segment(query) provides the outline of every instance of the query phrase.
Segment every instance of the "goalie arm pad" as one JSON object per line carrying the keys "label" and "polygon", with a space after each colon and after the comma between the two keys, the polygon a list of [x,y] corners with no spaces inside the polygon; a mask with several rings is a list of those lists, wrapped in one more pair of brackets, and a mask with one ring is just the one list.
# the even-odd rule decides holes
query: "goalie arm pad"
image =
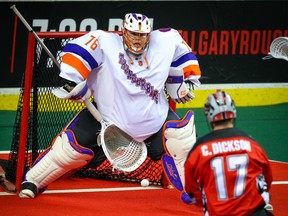
{"label": "goalie arm pad", "polygon": [[178,103],[183,103],[183,104],[195,98],[195,96],[193,92],[192,93],[193,87],[193,83],[189,80],[184,80],[184,74],[183,69],[174,68],[170,68],[169,74],[168,78],[166,82],[166,88],[167,92],[174,101]]}
{"label": "goalie arm pad", "polygon": [[68,81],[65,85],[59,88],[55,89],[52,90],[52,93],[57,97],[61,99],[69,99],[74,101],[75,102],[84,102],[85,100],[90,98],[92,94],[91,90],[89,89],[85,80],[78,84]]}
{"label": "goalie arm pad", "polygon": [[182,120],[172,121],[167,121],[164,126],[164,148],[167,153],[172,157],[174,161],[182,183],[184,185],[185,180],[184,175],[184,165],[187,156],[189,152],[195,143],[196,141],[196,132],[194,122],[194,114],[192,111],[188,111],[186,115]]}

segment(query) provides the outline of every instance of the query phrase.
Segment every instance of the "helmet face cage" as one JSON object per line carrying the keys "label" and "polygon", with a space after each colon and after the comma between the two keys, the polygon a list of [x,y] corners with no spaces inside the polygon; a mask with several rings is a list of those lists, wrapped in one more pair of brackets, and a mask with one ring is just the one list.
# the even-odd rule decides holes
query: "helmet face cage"
{"label": "helmet face cage", "polygon": [[125,15],[125,18],[123,22],[123,28],[122,30],[123,34],[123,38],[125,49],[127,49],[131,52],[135,54],[139,54],[143,53],[147,46],[149,42],[150,38],[150,34],[152,30],[152,27],[150,22],[148,18],[144,15],[137,13],[130,13]]}
{"label": "helmet face cage", "polygon": [[223,91],[219,90],[217,90],[217,92],[209,95],[207,101],[204,106],[204,112],[206,116],[209,123],[216,122],[229,119],[235,119],[236,117],[236,110],[235,105],[233,100],[229,94]]}

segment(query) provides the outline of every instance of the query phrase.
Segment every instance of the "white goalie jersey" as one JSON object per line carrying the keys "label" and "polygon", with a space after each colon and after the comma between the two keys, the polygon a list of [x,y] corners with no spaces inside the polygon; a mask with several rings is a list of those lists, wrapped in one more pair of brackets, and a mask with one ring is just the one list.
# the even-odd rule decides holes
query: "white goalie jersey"
{"label": "white goalie jersey", "polygon": [[122,37],[117,34],[100,30],[93,31],[68,43],[63,50],[60,76],[68,80],[78,83],[87,79],[87,83],[93,94],[94,100],[97,104],[98,109],[106,121],[115,124],[124,131],[129,134],[137,140],[142,141],[160,130],[166,118],[168,112],[169,106],[164,89],[171,67],[176,68],[183,69],[183,75],[185,79],[189,79],[197,85],[199,84],[199,79],[201,75],[197,59],[183,39],[177,31],[173,29],[160,29],[152,32],[147,50],[142,55],[138,56],[130,54],[124,50],[123,41]]}

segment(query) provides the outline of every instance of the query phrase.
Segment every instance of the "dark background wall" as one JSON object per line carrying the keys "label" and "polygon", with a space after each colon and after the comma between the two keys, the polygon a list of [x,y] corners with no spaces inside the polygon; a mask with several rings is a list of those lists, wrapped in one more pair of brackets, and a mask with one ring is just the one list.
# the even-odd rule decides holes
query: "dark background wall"
{"label": "dark background wall", "polygon": [[[153,19],[153,25],[154,29],[166,27],[171,27],[183,31],[183,37],[195,52],[198,58],[203,72],[202,83],[256,83],[279,82],[288,82],[287,62],[282,60],[274,59],[263,61],[262,57],[268,53],[271,41],[278,36],[288,36],[288,3],[284,1],[178,1],[129,1],[125,2],[121,1],[56,2],[15,2],[16,6],[35,31],[86,31],[98,29],[109,30],[120,30],[114,24],[120,21],[127,12],[141,12]],[[14,32],[15,14],[10,8],[13,4],[12,2],[0,2],[1,47],[0,51],[1,67],[0,87],[19,87],[21,78],[25,68],[27,37],[28,31],[19,19],[17,23],[15,59],[14,69],[11,73],[12,45]]]}

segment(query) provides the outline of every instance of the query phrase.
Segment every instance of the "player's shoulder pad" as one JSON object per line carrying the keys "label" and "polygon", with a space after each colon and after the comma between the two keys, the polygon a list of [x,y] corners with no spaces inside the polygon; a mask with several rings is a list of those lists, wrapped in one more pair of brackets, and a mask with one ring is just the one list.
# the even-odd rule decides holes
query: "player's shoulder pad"
{"label": "player's shoulder pad", "polygon": [[175,29],[171,28],[159,28],[161,29],[156,29],[151,32],[152,36],[154,34],[163,34],[167,35],[172,34],[172,35],[176,33],[180,33]]}
{"label": "player's shoulder pad", "polygon": [[98,29],[100,30],[94,30],[89,32],[88,34],[98,37],[102,35],[112,34],[112,32],[102,30]]}
{"label": "player's shoulder pad", "polygon": [[162,44],[162,43],[166,44],[167,43],[174,43],[176,40],[180,35],[177,30],[170,28],[164,28],[160,29],[154,30],[151,32],[150,41],[153,45],[153,43],[159,44],[158,43]]}
{"label": "player's shoulder pad", "polygon": [[101,47],[104,45],[102,44],[113,44],[115,40],[119,41],[120,39],[120,35],[114,32],[107,31],[101,30],[94,30],[96,31],[91,31],[87,34],[89,38],[92,36],[98,39],[98,46]]}
{"label": "player's shoulder pad", "polygon": [[195,121],[194,120],[194,112],[191,110],[189,110],[183,118],[179,120],[171,120],[166,122],[164,126],[166,128],[164,129],[171,128],[181,128],[186,126],[190,121],[191,120]]}

